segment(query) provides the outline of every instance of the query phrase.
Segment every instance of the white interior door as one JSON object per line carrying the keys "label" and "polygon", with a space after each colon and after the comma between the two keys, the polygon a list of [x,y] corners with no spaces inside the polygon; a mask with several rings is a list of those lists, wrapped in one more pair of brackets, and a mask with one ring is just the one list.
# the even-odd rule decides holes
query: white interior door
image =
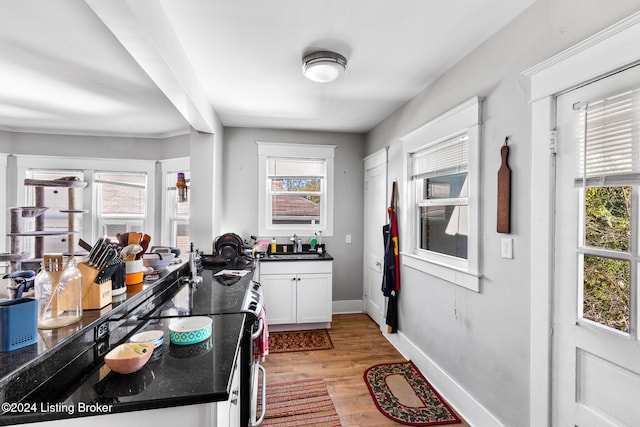
{"label": "white interior door", "polygon": [[[640,343],[638,339],[638,280],[640,219],[638,198],[640,175],[605,172],[620,162],[632,164],[632,154],[618,151],[634,133],[640,132],[640,114],[636,118],[637,122],[626,136],[623,124],[616,130],[608,119],[595,126],[595,118],[608,116],[616,107],[622,115],[628,107],[611,105],[606,112],[597,109],[604,99],[622,99],[617,95],[640,88],[640,67],[636,67],[562,95],[557,98],[557,120],[558,140],[556,168],[555,262],[552,357],[552,426],[640,426]],[[593,149],[605,136],[618,153],[604,157]],[[584,170],[594,171],[593,160],[601,161],[599,168],[605,170],[598,179],[588,180],[583,188]],[[586,157],[584,145],[585,133],[587,137]]]}
{"label": "white interior door", "polygon": [[371,156],[365,160],[365,177],[364,242],[364,285],[363,294],[366,312],[379,326],[384,324],[384,297],[381,291],[384,251],[384,247],[382,227],[386,224],[386,220],[387,162],[385,149]]}

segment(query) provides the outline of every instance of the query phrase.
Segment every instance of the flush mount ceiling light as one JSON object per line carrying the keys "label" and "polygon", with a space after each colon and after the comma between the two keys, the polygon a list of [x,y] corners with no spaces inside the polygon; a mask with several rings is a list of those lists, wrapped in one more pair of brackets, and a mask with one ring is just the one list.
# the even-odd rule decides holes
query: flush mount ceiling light
{"label": "flush mount ceiling light", "polygon": [[345,57],[337,53],[328,51],[317,51],[305,56],[303,59],[302,67],[304,75],[311,80],[318,82],[324,83],[332,81],[336,79],[340,76],[345,73],[346,69],[347,61]]}

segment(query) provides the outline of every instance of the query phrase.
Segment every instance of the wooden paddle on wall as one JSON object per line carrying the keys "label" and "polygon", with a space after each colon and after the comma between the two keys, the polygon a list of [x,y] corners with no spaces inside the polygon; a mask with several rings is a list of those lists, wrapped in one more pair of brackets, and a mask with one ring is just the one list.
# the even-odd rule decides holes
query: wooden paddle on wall
{"label": "wooden paddle on wall", "polygon": [[511,172],[507,162],[509,151],[507,144],[509,138],[506,136],[504,144],[501,148],[500,151],[502,162],[498,172],[498,186],[497,209],[497,233],[510,233],[510,222]]}

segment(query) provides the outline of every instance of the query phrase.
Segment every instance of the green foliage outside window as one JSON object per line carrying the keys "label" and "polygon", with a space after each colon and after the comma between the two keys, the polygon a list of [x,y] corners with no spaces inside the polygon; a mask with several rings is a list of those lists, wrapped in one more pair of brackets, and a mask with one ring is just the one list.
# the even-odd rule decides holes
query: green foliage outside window
{"label": "green foliage outside window", "polygon": [[586,246],[608,249],[626,252],[630,250],[631,224],[631,187],[595,187],[587,188],[585,192],[585,236]]}
{"label": "green foliage outside window", "polygon": [[[630,262],[612,257],[585,255],[584,260],[583,317],[621,331],[629,332],[630,297]],[[604,187],[586,188],[585,193],[585,246],[629,253],[631,237],[631,187]]]}

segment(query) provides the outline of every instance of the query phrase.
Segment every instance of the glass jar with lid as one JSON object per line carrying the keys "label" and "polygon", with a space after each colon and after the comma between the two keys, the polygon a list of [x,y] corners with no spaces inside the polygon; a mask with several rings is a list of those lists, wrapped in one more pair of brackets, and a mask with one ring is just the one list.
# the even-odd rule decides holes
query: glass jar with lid
{"label": "glass jar with lid", "polygon": [[82,316],[82,276],[73,257],[69,257],[64,264],[62,255],[45,255],[40,270],[34,281],[35,293],[38,304],[38,328],[43,329],[54,329],[70,325],[80,320]]}

